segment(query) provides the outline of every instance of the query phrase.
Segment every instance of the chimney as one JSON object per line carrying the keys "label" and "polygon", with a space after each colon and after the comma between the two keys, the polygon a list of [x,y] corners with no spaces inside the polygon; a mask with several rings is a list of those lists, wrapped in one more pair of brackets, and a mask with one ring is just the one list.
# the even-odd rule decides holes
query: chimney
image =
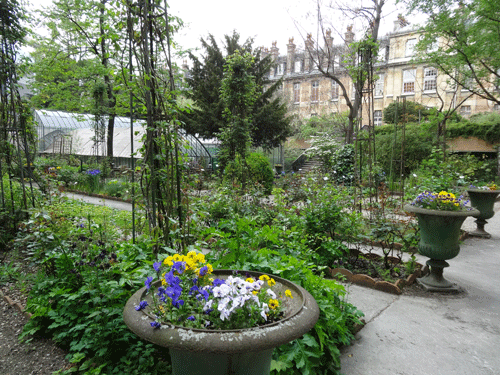
{"label": "chimney", "polygon": [[183,62],[181,66],[181,68],[183,72],[184,78],[187,78],[189,74],[189,67],[187,63],[187,60],[183,60]]}
{"label": "chimney", "polygon": [[354,32],[352,31],[353,27],[353,25],[351,25],[347,27],[347,30],[345,34],[345,43],[348,44],[352,43],[354,40]]}
{"label": "chimney", "polygon": [[326,30],[325,41],[325,51],[330,54],[332,53],[333,43],[333,38],[331,35],[331,30],[329,29]]}
{"label": "chimney", "polygon": [[333,38],[331,35],[331,30],[327,28],[325,38],[325,45],[323,55],[323,67],[324,69],[328,69],[330,64],[333,64],[334,60],[333,43]]}
{"label": "chimney", "polygon": [[304,70],[306,72],[312,70],[314,62],[311,56],[315,55],[314,54],[314,42],[312,39],[312,34],[308,32],[307,37],[307,38],[305,42],[306,55],[304,65],[305,63]]}
{"label": "chimney", "polygon": [[275,42],[272,42],[271,53],[274,62],[277,62],[279,55],[279,49],[277,47],[277,41],[273,41]]}
{"label": "chimney", "polygon": [[294,42],[294,38],[293,37],[289,39],[289,43],[287,45],[287,65],[286,74],[290,74],[293,70],[294,63],[295,59],[295,53],[296,45],[292,42]]}
{"label": "chimney", "polygon": [[269,50],[268,48],[264,48],[263,45],[261,48],[260,46],[261,54],[263,55],[261,55],[263,59],[269,55]]}

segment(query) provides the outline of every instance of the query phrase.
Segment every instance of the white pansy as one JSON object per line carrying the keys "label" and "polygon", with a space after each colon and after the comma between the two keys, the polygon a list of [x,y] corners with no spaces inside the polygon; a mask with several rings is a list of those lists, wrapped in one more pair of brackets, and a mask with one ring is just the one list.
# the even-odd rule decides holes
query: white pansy
{"label": "white pansy", "polygon": [[270,295],[270,298],[275,299],[277,298],[275,293],[270,289],[267,289],[267,293],[269,297]]}

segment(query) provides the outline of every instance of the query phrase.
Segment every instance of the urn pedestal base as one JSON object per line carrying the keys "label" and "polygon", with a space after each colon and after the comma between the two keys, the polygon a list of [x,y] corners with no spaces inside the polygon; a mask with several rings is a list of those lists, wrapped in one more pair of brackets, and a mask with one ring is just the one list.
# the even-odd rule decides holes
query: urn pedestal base
{"label": "urn pedestal base", "polygon": [[457,293],[461,290],[457,285],[449,281],[443,277],[443,270],[445,267],[449,267],[449,265],[446,261],[442,260],[438,260],[430,259],[426,263],[429,267],[429,274],[421,278],[418,278],[417,281],[426,291],[433,292]]}
{"label": "urn pedestal base", "polygon": [[487,221],[479,218],[475,220],[477,227],[475,231],[469,233],[470,236],[478,237],[483,238],[487,238],[487,239],[491,238],[491,234],[490,234],[484,230],[484,227],[487,223]]}

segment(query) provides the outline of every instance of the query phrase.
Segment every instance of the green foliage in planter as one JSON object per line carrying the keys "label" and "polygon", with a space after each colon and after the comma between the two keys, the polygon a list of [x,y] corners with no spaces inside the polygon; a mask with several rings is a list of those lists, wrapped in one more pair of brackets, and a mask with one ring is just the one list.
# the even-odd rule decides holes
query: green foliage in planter
{"label": "green foliage in planter", "polygon": [[490,113],[480,113],[473,115],[467,120],[459,122],[448,123],[446,127],[446,134],[448,138],[465,137],[476,137],[492,144],[500,142],[500,114],[492,112]]}

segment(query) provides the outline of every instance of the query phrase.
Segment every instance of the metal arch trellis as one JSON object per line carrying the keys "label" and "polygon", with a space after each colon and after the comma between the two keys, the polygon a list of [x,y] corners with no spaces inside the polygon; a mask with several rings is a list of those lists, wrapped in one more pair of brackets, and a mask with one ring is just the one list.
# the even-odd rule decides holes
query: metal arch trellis
{"label": "metal arch trellis", "polygon": [[[21,99],[18,88],[18,78],[16,70],[16,59],[17,55],[16,44],[20,41],[16,39],[20,34],[13,37],[10,21],[4,17],[7,13],[14,15],[17,9],[11,8],[14,4],[4,4],[5,8],[0,21],[0,139],[0,198],[3,211],[11,215],[6,224],[12,226],[11,230],[15,230],[16,220],[11,218],[21,218],[26,217],[29,203],[34,207],[35,203],[34,198],[32,181],[34,176],[31,169],[33,149],[30,149],[27,132],[28,112]],[[31,199],[28,199],[25,177],[30,177],[29,184],[31,191]],[[20,200],[15,197],[16,183],[20,185]],[[4,174],[9,178],[4,184]]]}

